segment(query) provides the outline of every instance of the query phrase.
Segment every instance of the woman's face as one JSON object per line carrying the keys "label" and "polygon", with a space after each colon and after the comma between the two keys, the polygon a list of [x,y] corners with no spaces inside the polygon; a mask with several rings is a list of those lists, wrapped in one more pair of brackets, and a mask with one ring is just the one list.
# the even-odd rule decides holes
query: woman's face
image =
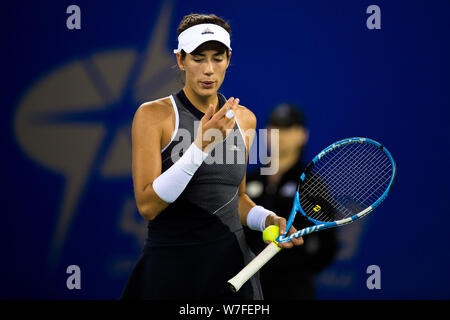
{"label": "woman's face", "polygon": [[197,54],[186,54],[185,58],[181,60],[181,54],[177,53],[177,60],[180,68],[185,71],[186,77],[185,85],[200,96],[208,96],[215,95],[219,89],[224,79],[230,60],[231,52],[227,58],[227,52],[219,53],[215,50],[204,50]]}

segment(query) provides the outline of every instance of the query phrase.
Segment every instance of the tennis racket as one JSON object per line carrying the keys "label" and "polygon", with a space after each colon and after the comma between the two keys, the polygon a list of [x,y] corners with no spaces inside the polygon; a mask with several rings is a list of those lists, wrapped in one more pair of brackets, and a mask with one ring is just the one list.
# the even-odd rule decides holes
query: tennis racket
{"label": "tennis racket", "polygon": [[[300,217],[308,226],[288,236],[282,235],[277,237],[276,242],[281,243],[318,231],[345,225],[363,217],[375,209],[387,196],[393,185],[396,173],[396,165],[389,151],[382,144],[367,138],[349,138],[337,142],[321,151],[306,167],[300,178],[294,198],[294,203],[286,227],[287,232],[290,228],[298,212],[301,213]],[[234,277],[228,281],[229,288],[235,292],[265,264],[282,249],[272,242],[242,270]]]}

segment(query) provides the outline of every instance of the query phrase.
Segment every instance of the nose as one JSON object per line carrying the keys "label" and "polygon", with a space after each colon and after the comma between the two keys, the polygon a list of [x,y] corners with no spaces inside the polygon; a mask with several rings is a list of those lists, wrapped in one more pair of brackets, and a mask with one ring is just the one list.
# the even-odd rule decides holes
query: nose
{"label": "nose", "polygon": [[211,61],[209,61],[205,63],[205,67],[204,71],[205,75],[212,75],[214,73],[213,62]]}

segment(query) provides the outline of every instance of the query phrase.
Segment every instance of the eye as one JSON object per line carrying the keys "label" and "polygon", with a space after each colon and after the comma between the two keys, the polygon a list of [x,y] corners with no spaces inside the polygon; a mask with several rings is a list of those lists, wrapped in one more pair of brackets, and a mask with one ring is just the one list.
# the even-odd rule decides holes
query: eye
{"label": "eye", "polygon": [[193,55],[192,58],[192,60],[196,62],[200,62],[204,60],[202,59],[205,58],[199,55]]}
{"label": "eye", "polygon": [[217,62],[222,62],[223,60],[223,58],[215,58],[214,60]]}

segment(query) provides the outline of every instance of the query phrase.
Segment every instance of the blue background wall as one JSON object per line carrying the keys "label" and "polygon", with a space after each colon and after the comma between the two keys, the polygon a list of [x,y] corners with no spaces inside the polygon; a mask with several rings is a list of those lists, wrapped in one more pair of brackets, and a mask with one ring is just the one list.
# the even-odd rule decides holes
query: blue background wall
{"label": "blue background wall", "polygon": [[[324,299],[450,299],[449,211],[448,128],[450,98],[449,1],[443,1],[166,1],[78,1],[14,1],[6,5],[1,22],[2,42],[2,114],[0,121],[2,182],[0,298],[117,299],[142,246],[145,235],[145,221],[140,218],[134,203],[130,165],[131,154],[130,127],[134,111],[142,102],[167,95],[180,86],[172,67],[176,62],[171,50],[176,47],[176,28],[182,17],[192,12],[214,13],[225,18],[232,26],[232,63],[221,90],[225,95],[238,97],[259,119],[258,127],[263,128],[270,108],[280,101],[292,101],[302,106],[309,120],[311,135],[307,159],[335,140],[351,136],[367,136],[384,143],[391,151],[398,165],[397,182],[390,197],[372,216],[339,231],[342,245],[337,261],[317,276],[318,297]],[[73,264],[81,267],[82,290],[68,290],[66,268]],[[371,3],[381,7],[381,30],[368,30],[366,9]],[[81,8],[81,30],[68,30],[66,8],[73,3]],[[374,264],[381,268],[381,290],[368,290],[366,268]]]}

